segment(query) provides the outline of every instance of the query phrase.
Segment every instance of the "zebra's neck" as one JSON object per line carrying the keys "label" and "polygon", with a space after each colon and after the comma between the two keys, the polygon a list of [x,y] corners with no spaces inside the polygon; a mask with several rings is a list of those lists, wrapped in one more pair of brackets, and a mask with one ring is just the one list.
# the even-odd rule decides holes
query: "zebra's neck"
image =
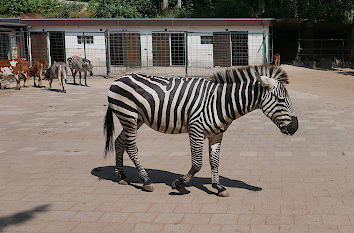
{"label": "zebra's neck", "polygon": [[220,133],[225,131],[232,121],[258,108],[260,104],[263,88],[253,79],[248,82],[228,83],[215,83],[210,87],[211,89],[210,94],[207,98],[205,107],[204,112],[206,129],[216,134]]}

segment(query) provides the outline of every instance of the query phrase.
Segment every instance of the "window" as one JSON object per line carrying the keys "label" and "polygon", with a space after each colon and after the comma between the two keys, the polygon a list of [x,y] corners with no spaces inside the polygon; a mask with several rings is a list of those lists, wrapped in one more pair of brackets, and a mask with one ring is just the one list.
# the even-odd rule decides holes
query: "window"
{"label": "window", "polygon": [[84,44],[82,43],[89,44],[93,44],[93,36],[77,36],[78,44]]}
{"label": "window", "polygon": [[213,36],[201,36],[201,44],[213,44]]}

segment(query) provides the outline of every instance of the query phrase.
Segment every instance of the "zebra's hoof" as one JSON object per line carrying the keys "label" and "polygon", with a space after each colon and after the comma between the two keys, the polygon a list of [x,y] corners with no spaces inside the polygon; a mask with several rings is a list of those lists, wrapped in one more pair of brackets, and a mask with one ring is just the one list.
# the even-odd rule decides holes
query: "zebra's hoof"
{"label": "zebra's hoof", "polygon": [[229,192],[225,190],[226,191],[223,191],[217,194],[218,196],[223,197],[229,197],[230,196]]}
{"label": "zebra's hoof", "polygon": [[180,184],[182,183],[181,182],[180,179],[177,179],[173,181],[171,185],[172,189],[176,189],[177,190],[182,188],[184,186]]}
{"label": "zebra's hoof", "polygon": [[122,181],[121,179],[118,183],[122,185],[128,185],[128,182],[127,181],[122,179]]}
{"label": "zebra's hoof", "polygon": [[149,185],[145,185],[143,186],[143,190],[149,192],[153,192],[153,187],[150,183]]}

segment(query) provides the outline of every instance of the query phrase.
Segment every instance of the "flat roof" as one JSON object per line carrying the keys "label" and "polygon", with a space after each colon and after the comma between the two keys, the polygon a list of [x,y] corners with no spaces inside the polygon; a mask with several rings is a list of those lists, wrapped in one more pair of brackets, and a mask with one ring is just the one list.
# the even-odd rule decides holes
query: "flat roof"
{"label": "flat roof", "polygon": [[120,26],[132,26],[136,27],[157,26],[199,26],[203,27],[222,26],[268,26],[276,19],[272,18],[79,18],[71,19],[44,18],[46,19],[41,18],[39,19],[20,19],[19,21],[24,24],[28,26],[36,27],[51,26],[80,26],[91,27]]}

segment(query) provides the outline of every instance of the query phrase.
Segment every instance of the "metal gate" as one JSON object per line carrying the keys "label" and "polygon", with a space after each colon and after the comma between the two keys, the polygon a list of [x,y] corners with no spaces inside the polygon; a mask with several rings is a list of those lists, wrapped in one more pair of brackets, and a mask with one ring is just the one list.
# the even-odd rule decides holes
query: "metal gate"
{"label": "metal gate", "polygon": [[28,50],[27,41],[28,37],[26,32],[0,32],[0,59],[3,60],[7,60],[19,58],[24,58],[28,59]]}
{"label": "metal gate", "polygon": [[50,49],[50,53],[51,63],[56,62],[66,62],[65,40],[65,33],[63,32],[49,32]]}

